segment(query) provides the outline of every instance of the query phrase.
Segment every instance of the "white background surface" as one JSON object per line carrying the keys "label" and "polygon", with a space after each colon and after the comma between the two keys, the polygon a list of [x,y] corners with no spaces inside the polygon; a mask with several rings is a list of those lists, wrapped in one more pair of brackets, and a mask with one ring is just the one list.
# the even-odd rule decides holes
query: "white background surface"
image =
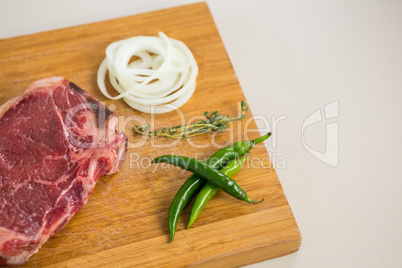
{"label": "white background surface", "polygon": [[[207,1],[248,101],[254,115],[263,116],[272,122],[272,116],[287,116],[278,125],[276,133],[277,145],[273,148],[272,140],[266,144],[277,158],[286,160],[286,168],[276,170],[300,228],[303,239],[301,248],[298,253],[256,264],[249,267],[402,267],[402,178],[401,174],[402,90],[402,1],[253,1],[216,0]],[[81,0],[58,1],[48,0],[0,0],[0,38],[4,38],[146,12],[193,2],[189,1]],[[301,135],[303,122],[309,115],[333,101],[339,101],[339,117],[327,122],[339,122],[339,164],[335,169],[310,155],[303,146]],[[314,148],[324,152],[326,138],[325,121],[309,126],[305,131],[305,143]],[[260,120],[259,125],[264,133],[264,124]]]}

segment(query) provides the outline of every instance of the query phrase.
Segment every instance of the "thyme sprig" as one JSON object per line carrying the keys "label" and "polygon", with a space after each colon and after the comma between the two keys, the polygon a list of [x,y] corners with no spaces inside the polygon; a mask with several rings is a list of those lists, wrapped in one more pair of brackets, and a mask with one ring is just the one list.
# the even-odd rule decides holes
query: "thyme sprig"
{"label": "thyme sprig", "polygon": [[200,120],[194,123],[187,125],[181,125],[175,126],[171,128],[163,128],[158,130],[150,131],[150,125],[146,123],[141,126],[136,125],[133,129],[134,133],[139,135],[160,136],[169,138],[180,139],[185,139],[213,131],[221,132],[227,128],[227,124],[235,120],[242,120],[248,110],[248,107],[244,101],[241,101],[241,109],[242,111],[240,115],[236,117],[232,117],[228,115],[219,115],[218,110],[212,113],[207,111],[204,114],[206,120]]}

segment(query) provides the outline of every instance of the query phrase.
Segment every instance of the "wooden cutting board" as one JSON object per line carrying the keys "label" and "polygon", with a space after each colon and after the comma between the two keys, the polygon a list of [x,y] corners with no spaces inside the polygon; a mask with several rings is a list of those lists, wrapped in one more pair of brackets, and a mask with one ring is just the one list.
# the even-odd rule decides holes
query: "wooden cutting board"
{"label": "wooden cutting board", "polygon": [[[222,114],[239,115],[239,102],[245,98],[206,3],[189,5],[74,27],[0,40],[0,104],[22,93],[31,82],[49,76],[62,76],[75,83],[103,102],[119,116],[120,129],[126,132],[129,140],[129,148],[126,161],[117,174],[100,178],[86,206],[76,214],[67,226],[48,241],[24,266],[29,267],[134,267],[173,267],[194,265],[203,267],[218,266],[239,266],[262,261],[294,252],[299,249],[301,241],[299,230],[264,145],[256,146],[242,170],[234,177],[252,199],[266,198],[264,202],[258,205],[245,203],[220,192],[208,204],[192,228],[186,230],[190,207],[184,210],[180,219],[174,243],[169,243],[169,237],[167,212],[171,201],[177,190],[190,174],[174,167],[163,167],[150,164],[150,159],[163,154],[175,154],[205,159],[218,149],[240,139],[253,139],[260,135],[250,110],[242,122],[232,122],[226,132],[210,134],[187,140],[178,141],[161,138],[152,139],[133,135],[131,128],[136,124],[155,121],[155,127],[167,127],[186,123],[207,111],[219,110]],[[188,103],[177,111],[152,117],[133,110],[122,101],[109,101],[98,91],[96,83],[97,68],[104,57],[105,48],[113,41],[139,35],[157,35],[160,30],[170,37],[183,41],[193,52],[199,67],[196,92]]]}

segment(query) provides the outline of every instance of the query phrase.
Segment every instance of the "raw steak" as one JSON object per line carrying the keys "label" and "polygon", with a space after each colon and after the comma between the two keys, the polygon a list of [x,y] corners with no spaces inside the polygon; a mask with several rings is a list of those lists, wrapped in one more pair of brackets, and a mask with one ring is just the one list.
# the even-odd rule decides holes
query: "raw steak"
{"label": "raw steak", "polygon": [[122,133],[117,132],[117,118],[109,109],[74,84],[61,77],[49,77],[31,84],[23,94],[5,103],[0,109],[0,264],[18,265],[23,263],[34,253],[53,235],[66,225],[69,221],[86,203],[99,177],[104,174],[116,173],[125,157],[127,146],[127,137]]}

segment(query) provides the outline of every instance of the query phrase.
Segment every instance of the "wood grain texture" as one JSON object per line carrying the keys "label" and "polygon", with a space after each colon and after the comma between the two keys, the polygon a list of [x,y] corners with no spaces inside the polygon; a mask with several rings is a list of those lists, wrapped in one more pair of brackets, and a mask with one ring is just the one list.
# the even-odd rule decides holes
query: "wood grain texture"
{"label": "wood grain texture", "polygon": [[[186,229],[190,207],[184,210],[180,219],[175,241],[170,245],[167,222],[167,211],[175,193],[190,173],[171,167],[150,165],[150,160],[157,156],[170,153],[204,159],[220,148],[239,139],[251,139],[260,135],[250,110],[242,122],[235,122],[223,133],[216,133],[181,141],[176,141],[160,138],[153,139],[133,135],[131,129],[134,125],[155,120],[155,127],[172,126],[188,122],[204,112],[218,109],[221,113],[235,115],[239,113],[239,102],[245,98],[208,8],[204,2],[159,11],[25,36],[0,40],[0,105],[20,94],[34,81],[49,76],[62,76],[75,83],[114,110],[119,118],[120,130],[125,131],[129,139],[129,148],[126,161],[118,173],[100,178],[86,206],[76,214],[67,226],[53,237],[26,263],[24,267],[94,267],[98,266],[119,267],[162,267],[198,266],[202,267],[221,266],[227,267],[244,265],[291,253],[299,250],[301,239],[299,230],[264,145],[256,146],[244,168],[234,177],[252,199],[265,198],[263,203],[256,205],[239,201],[220,191],[206,207],[191,229]],[[170,37],[183,41],[192,51],[199,66],[196,91],[190,101],[179,110],[153,117],[133,110],[122,101],[109,101],[97,90],[96,79],[97,68],[104,57],[105,48],[113,41],[139,35],[156,35],[161,30]]]}

